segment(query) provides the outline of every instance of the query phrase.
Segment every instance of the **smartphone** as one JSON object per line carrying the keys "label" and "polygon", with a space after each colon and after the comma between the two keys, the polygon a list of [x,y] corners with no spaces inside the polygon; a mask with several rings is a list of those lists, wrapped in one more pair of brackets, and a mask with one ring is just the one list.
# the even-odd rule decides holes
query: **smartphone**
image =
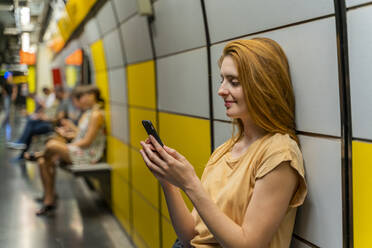
{"label": "smartphone", "polygon": [[161,146],[164,146],[151,121],[149,120],[142,120],[142,123],[148,135],[152,135],[158,142]]}

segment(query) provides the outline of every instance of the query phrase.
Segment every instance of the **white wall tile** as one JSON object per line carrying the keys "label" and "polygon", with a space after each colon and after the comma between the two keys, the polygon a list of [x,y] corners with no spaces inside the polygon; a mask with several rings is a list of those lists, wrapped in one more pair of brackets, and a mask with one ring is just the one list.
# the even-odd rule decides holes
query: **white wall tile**
{"label": "white wall tile", "polygon": [[162,110],[199,116],[209,118],[208,76],[207,53],[206,48],[199,49],[159,59],[157,61],[158,106],[161,111]]}
{"label": "white wall tile", "polygon": [[126,104],[127,102],[127,93],[126,72],[124,66],[123,68],[119,68],[112,70],[109,71],[109,78],[110,96],[110,100],[115,103]]}
{"label": "white wall tile", "polygon": [[349,54],[350,82],[352,117],[352,128],[353,136],[359,138],[372,139],[372,82],[371,84],[372,74],[371,66],[372,56],[372,5],[348,11],[347,17]]}
{"label": "white wall tile", "polygon": [[223,40],[230,39],[240,36],[247,35],[252,33],[306,20],[334,13],[333,0],[283,0],[279,1],[275,0],[235,0],[231,1],[219,0],[205,1],[210,35],[212,43]]}
{"label": "white wall tile", "polygon": [[214,149],[221,145],[232,137],[233,126],[229,123],[217,121],[215,121],[213,122],[214,128]]}
{"label": "white wall tile", "polygon": [[341,169],[341,140],[333,139],[318,138],[300,135],[299,137],[305,163],[306,179],[308,187],[308,194],[304,204],[298,211],[294,233],[320,247],[338,248],[342,246],[342,192]]}
{"label": "white wall tile", "polygon": [[346,2],[346,6],[349,7],[355,6],[361,4],[368,3],[372,2],[371,0],[345,0]]}
{"label": "white wall tile", "polygon": [[181,0],[162,0],[154,3],[154,11],[156,19],[153,24],[152,30],[155,44],[156,55],[160,56],[206,45],[205,32],[200,0],[189,0],[185,1]]}
{"label": "white wall tile", "polygon": [[97,20],[101,33],[104,34],[110,31],[117,26],[117,23],[115,15],[111,1],[107,1],[101,8],[97,14]]}
{"label": "white wall tile", "polygon": [[150,32],[146,17],[136,15],[128,20],[128,21],[123,23],[120,28],[121,28],[122,39],[124,44],[124,48],[126,52],[127,63],[130,64],[138,62],[143,61],[149,60],[153,58],[152,46],[151,45]]}
{"label": "white wall tile", "polygon": [[113,0],[113,5],[114,3],[115,8],[114,8],[117,14],[120,23],[122,22],[129,17],[137,12],[137,1],[135,0]]}
{"label": "white wall tile", "polygon": [[115,30],[107,34],[103,37],[103,41],[104,45],[107,68],[112,68],[120,66],[124,66],[124,57],[122,51],[119,34],[117,29],[115,29]]}
{"label": "white wall tile", "polygon": [[81,43],[89,45],[96,41],[100,38],[100,33],[98,28],[98,24],[96,18],[91,18],[84,27],[84,30]]}
{"label": "white wall tile", "polygon": [[129,143],[128,132],[128,119],[127,106],[119,105],[112,103],[111,106],[111,121],[112,135],[125,143]]}

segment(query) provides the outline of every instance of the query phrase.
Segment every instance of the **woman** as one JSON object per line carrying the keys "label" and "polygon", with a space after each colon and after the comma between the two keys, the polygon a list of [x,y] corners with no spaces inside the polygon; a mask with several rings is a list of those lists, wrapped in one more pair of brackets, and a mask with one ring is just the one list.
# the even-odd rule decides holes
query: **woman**
{"label": "woman", "polygon": [[[219,63],[222,81],[218,93],[224,99],[227,116],[233,119],[234,126],[238,128],[238,133],[214,151],[204,170],[201,181],[197,176],[192,165],[178,152],[168,147],[161,147],[152,136],[141,144],[143,148],[140,152],[147,166],[160,182],[166,199],[169,213],[181,247],[261,247],[280,248],[289,247],[296,214],[296,208],[302,204],[306,195],[306,186],[304,175],[303,160],[295,130],[295,112],[294,96],[290,78],[288,62],[284,53],[277,43],[267,38],[258,38],[250,40],[240,40],[231,42],[226,45]],[[193,212],[189,212],[181,196],[179,188],[185,192],[194,205]]]}
{"label": "woman", "polygon": [[80,89],[80,102],[81,106],[85,111],[82,117],[80,118],[78,126],[79,130],[76,136],[70,144],[66,144],[64,141],[52,140],[46,144],[46,148],[43,155],[37,159],[40,169],[44,192],[43,207],[35,214],[40,215],[45,215],[55,209],[55,191],[54,187],[56,162],[61,161],[68,164],[83,164],[96,163],[102,157],[105,145],[104,122],[104,114],[102,110],[102,103],[103,101],[100,96],[100,92],[98,88],[94,86],[82,86]]}

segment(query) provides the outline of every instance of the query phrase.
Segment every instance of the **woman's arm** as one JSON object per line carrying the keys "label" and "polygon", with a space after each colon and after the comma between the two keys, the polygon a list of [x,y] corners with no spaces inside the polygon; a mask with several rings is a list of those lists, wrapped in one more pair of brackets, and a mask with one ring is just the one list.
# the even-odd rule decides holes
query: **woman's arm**
{"label": "woman's arm", "polygon": [[61,119],[61,123],[63,127],[72,131],[77,132],[79,131],[78,125],[77,127],[74,123],[74,122],[69,119]]}
{"label": "woman's arm", "polygon": [[104,122],[104,118],[102,113],[99,111],[93,111],[92,114],[87,132],[83,138],[71,144],[71,145],[78,146],[82,148],[90,146]]}
{"label": "woman's arm", "polygon": [[[162,187],[167,205],[168,210],[171,220],[174,229],[176,233],[179,240],[183,243],[184,247],[190,247],[190,241],[195,235],[194,228],[195,230],[195,224],[194,219],[187,207],[183,199],[178,187],[177,187],[162,179],[160,175],[155,171],[148,166],[150,170],[159,181]],[[149,139],[147,139],[146,142],[141,142],[142,146],[154,151],[154,148],[151,144]],[[139,150],[146,164],[151,163],[150,160],[144,150]]]}
{"label": "woman's arm", "polygon": [[172,225],[176,233],[179,240],[183,243],[184,247],[190,247],[190,242],[192,238],[196,235],[194,230],[195,228],[195,223],[194,219],[186,205],[178,188],[172,185],[166,186],[162,185],[168,209],[169,214],[171,219]]}
{"label": "woman's arm", "polygon": [[[168,181],[184,190],[197,210],[202,219],[221,246],[226,247],[237,247],[252,248],[267,247],[285,215],[292,197],[297,187],[298,181],[298,177],[294,169],[290,167],[289,162],[284,162],[275,169],[261,179],[257,180],[251,200],[246,210],[245,216],[242,225],[238,225],[222,212],[214,202],[210,198],[203,188],[199,179],[196,175],[191,164],[181,155],[174,150],[166,147],[164,148],[159,145],[152,136],[151,141],[154,145],[156,150],[160,156],[148,149],[143,147],[149,159],[146,163],[148,163],[149,168],[157,172],[163,179]],[[178,159],[170,154],[178,154]]]}

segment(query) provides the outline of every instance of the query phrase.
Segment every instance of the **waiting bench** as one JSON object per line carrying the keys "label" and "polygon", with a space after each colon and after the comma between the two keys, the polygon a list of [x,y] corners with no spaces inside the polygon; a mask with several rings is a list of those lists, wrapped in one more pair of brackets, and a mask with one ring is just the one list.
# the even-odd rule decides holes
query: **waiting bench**
{"label": "waiting bench", "polygon": [[110,165],[106,163],[98,163],[96,164],[84,164],[76,165],[62,166],[61,168],[77,177],[84,177],[85,180],[90,188],[96,189],[90,179],[92,178],[97,179],[100,183],[100,190],[107,205],[111,208],[111,169],[112,169]]}

